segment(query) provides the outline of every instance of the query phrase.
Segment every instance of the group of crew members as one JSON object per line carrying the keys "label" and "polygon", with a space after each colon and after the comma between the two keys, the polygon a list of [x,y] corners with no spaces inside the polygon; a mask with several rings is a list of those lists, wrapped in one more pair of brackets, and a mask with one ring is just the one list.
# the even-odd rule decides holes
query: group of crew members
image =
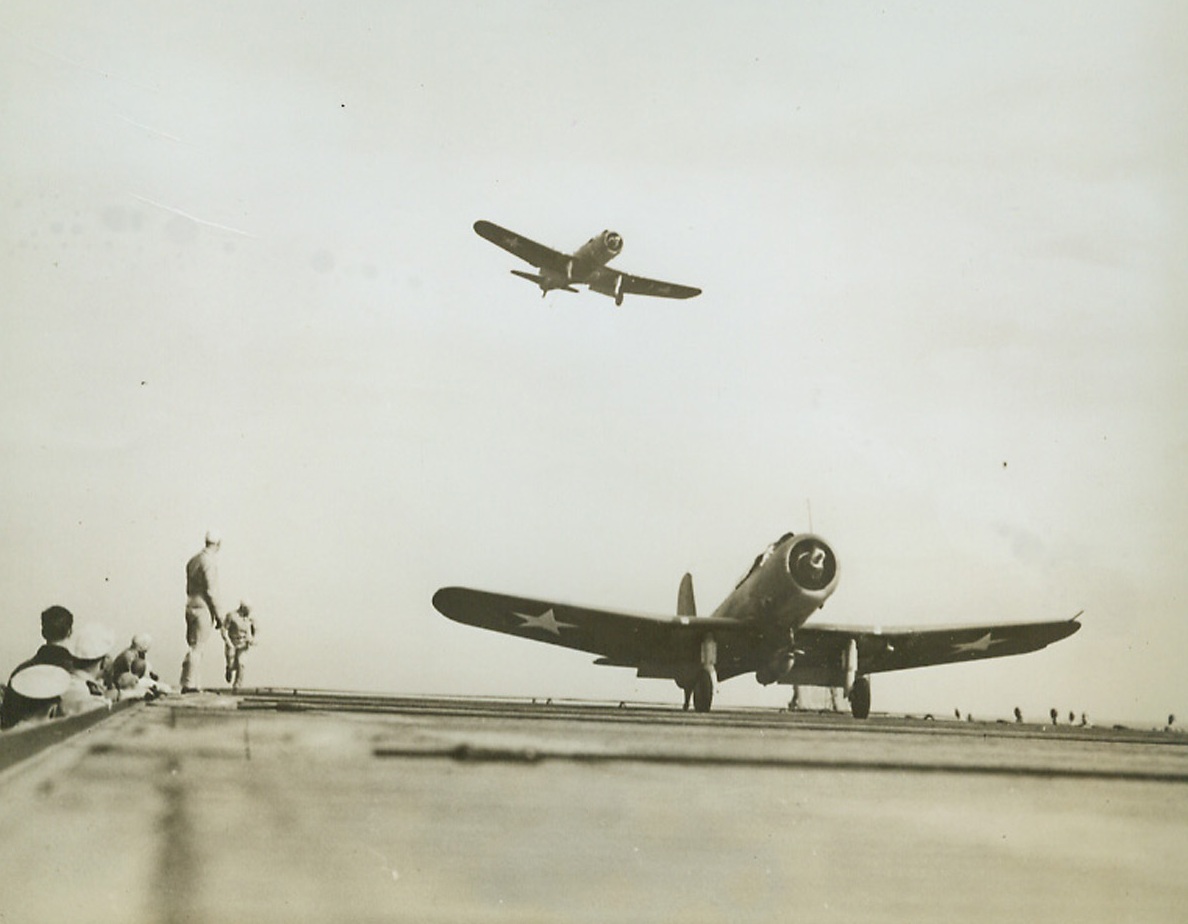
{"label": "group of crew members", "polygon": [[[41,632],[44,642],[33,656],[19,664],[9,677],[0,702],[0,729],[7,730],[21,723],[77,715],[99,709],[109,709],[114,702],[131,699],[148,699],[172,692],[172,688],[161,680],[147,658],[153,639],[145,633],[135,634],[127,646],[117,650],[115,635],[107,627],[94,623],[75,628],[74,616],[67,608],[54,604],[41,613]],[[221,633],[224,649],[226,682],[238,692],[243,682],[247,651],[256,641],[256,625],[249,602],[242,599],[234,610],[221,615],[219,605],[217,558],[222,538],[213,529],[206,534],[204,548],[186,563],[187,602],[185,611],[187,651],[182,667],[180,687],[183,694],[200,692],[202,649],[214,631]]]}
{"label": "group of crew members", "polygon": [[133,636],[129,645],[113,655],[115,636],[108,628],[97,624],[87,624],[75,631],[73,614],[63,606],[53,605],[41,613],[41,630],[44,643],[32,657],[18,665],[9,678],[0,703],[0,728],[8,729],[24,721],[77,715],[110,706],[115,700],[151,698],[169,690],[149,664],[147,655],[152,643],[151,637],[142,633]]}

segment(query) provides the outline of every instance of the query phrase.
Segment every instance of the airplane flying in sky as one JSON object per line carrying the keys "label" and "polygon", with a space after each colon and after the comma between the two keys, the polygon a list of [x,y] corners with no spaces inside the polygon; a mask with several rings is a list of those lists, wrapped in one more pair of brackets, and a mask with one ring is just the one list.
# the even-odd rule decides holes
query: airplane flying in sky
{"label": "airplane flying in sky", "polygon": [[439,589],[432,604],[446,617],[461,623],[597,654],[595,664],[633,668],[639,677],[672,679],[684,691],[687,710],[691,699],[696,711],[709,711],[718,681],[754,671],[759,684],[777,683],[844,688],[855,718],[867,718],[871,703],[871,673],[1020,654],[1041,649],[1080,630],[1079,615],[1059,621],[887,629],[838,626],[807,622],[837,588],[839,565],[832,549],[817,535],[788,533],[765,549],[730,594],[709,617],[697,617],[691,576],[686,573],[679,587],[676,616],[615,612],[456,587]]}
{"label": "airplane flying in sky", "polygon": [[536,267],[539,274],[512,269],[513,274],[538,284],[544,297],[552,288],[576,293],[575,285],[584,284],[591,290],[614,298],[616,305],[622,305],[624,295],[633,294],[682,299],[700,295],[701,289],[635,276],[609,268],[606,264],[622,251],[623,237],[614,231],[606,230],[589,241],[572,254],[566,254],[537,243],[488,221],[481,220],[474,223],[474,230],[482,237]]}

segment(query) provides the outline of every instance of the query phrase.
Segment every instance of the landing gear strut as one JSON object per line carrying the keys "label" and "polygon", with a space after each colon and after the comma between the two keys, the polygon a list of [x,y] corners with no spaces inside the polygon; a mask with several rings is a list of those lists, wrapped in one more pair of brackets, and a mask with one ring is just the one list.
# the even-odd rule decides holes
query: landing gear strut
{"label": "landing gear strut", "polygon": [[[707,634],[701,641],[700,659],[701,663],[697,676],[691,688],[691,694],[695,711],[707,712],[711,709],[714,693],[717,683],[716,663],[717,651],[716,641],[712,635]],[[686,693],[686,709],[690,692],[687,688]]]}

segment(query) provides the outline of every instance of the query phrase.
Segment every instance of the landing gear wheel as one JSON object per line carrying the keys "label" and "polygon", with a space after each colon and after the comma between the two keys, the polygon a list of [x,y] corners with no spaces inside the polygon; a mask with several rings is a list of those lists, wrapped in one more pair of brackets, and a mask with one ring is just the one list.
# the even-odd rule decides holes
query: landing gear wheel
{"label": "landing gear wheel", "polygon": [[855,719],[866,719],[869,715],[871,703],[871,690],[869,676],[859,676],[854,681],[850,694],[851,713]]}
{"label": "landing gear wheel", "polygon": [[693,688],[693,699],[694,709],[698,712],[707,712],[711,710],[715,684],[713,675],[707,671],[703,671],[699,675]]}

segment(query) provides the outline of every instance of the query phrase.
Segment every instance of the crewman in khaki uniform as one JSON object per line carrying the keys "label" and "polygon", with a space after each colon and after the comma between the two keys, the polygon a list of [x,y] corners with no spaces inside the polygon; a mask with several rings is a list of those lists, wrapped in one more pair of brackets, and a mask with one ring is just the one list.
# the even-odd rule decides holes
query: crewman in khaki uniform
{"label": "crewman in khaki uniform", "polygon": [[225,616],[222,629],[226,663],[225,678],[235,691],[239,690],[243,682],[246,652],[255,643],[256,633],[256,625],[248,602],[244,599],[235,610]]}
{"label": "crewman in khaki uniform", "polygon": [[218,602],[218,577],[217,558],[221,543],[221,536],[215,529],[206,532],[204,549],[192,557],[186,564],[186,583],[187,603],[185,608],[187,652],[183,661],[180,683],[181,693],[200,692],[202,647],[210,636],[211,627],[222,629],[222,622]]}

